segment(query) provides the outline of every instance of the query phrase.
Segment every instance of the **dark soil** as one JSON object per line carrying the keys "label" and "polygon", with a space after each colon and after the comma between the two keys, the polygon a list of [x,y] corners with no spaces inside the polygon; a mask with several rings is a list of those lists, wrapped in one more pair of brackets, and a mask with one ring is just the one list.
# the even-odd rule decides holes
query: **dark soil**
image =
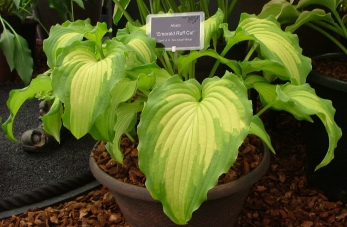
{"label": "dark soil", "polygon": [[[305,227],[335,226],[340,227],[347,226],[347,206],[341,202],[329,201],[321,192],[309,186],[305,172],[305,123],[298,121],[284,113],[281,112],[277,114],[266,113],[264,119],[268,131],[271,137],[277,155],[272,155],[270,167],[266,174],[252,188],[236,223],[236,227],[268,226],[275,227],[283,226],[294,227],[298,226]],[[40,210],[39,209],[29,210],[23,214],[0,220],[0,226],[85,226],[103,226],[124,227],[128,225],[107,187],[101,187],[75,199]],[[139,173],[134,170],[133,177],[141,179],[137,182],[144,182]],[[128,152],[136,158],[136,150],[132,149]],[[109,160],[105,163],[113,165]]]}
{"label": "dark soil", "polygon": [[347,58],[340,58],[336,59],[326,58],[328,59],[312,61],[312,65],[313,69],[314,70],[324,75],[327,75],[336,79],[341,80],[347,82]]}
{"label": "dark soil", "polygon": [[[138,155],[137,144],[130,141],[127,137],[123,137],[121,141],[121,149],[124,154],[124,159],[123,164],[116,163],[111,157],[105,147],[105,143],[101,142],[92,150],[93,156],[100,168],[113,177],[127,183],[143,187],[145,187],[145,182],[146,180],[144,174],[139,170],[138,163]],[[223,174],[219,177],[218,184],[224,184],[228,182],[233,181],[257,167],[262,159],[263,155],[263,146],[260,139],[253,135],[249,135],[240,147],[237,160],[227,173]]]}

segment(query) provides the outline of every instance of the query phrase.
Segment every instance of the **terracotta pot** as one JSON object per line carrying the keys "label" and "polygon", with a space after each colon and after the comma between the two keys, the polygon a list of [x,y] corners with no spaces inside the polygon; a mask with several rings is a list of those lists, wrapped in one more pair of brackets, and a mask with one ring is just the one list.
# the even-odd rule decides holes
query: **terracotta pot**
{"label": "terracotta pot", "polygon": [[[325,75],[312,71],[307,79],[308,83],[314,88],[319,97],[331,100],[336,111],[335,116],[335,120],[336,122],[342,130],[342,136],[337,145],[335,152],[335,158],[326,166],[314,172],[315,167],[322,161],[328,148],[328,137],[325,129],[319,118],[315,116],[313,117],[314,123],[307,123],[307,133],[307,146],[306,169],[308,180],[311,185],[323,191],[326,196],[332,201],[337,201],[339,200],[347,203],[347,147],[347,82],[341,81]],[[340,54],[329,54],[317,57],[316,59],[323,59],[327,57],[331,59],[344,56]]]}
{"label": "terracotta pot", "polygon": [[[240,178],[232,182],[214,187],[208,193],[208,198],[197,211],[194,212],[192,218],[186,226],[208,227],[215,226],[221,227],[225,226],[230,227],[234,224],[243,206],[245,200],[252,185],[260,179],[264,175],[268,168],[270,161],[270,153],[267,147],[264,145],[264,155],[262,160],[257,168]],[[90,157],[90,169],[96,179],[110,190],[113,194],[117,203],[126,219],[131,227],[164,227],[177,226],[164,214],[162,206],[160,202],[152,198],[148,190],[144,188],[119,181],[107,174],[98,166],[93,157]]]}

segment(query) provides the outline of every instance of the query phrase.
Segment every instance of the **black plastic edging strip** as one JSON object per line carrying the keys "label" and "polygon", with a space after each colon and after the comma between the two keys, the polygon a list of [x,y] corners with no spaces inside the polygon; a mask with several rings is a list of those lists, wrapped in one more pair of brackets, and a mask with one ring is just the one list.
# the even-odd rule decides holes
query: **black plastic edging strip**
{"label": "black plastic edging strip", "polygon": [[72,199],[75,198],[84,193],[92,190],[102,185],[97,181],[95,180],[85,185],[75,189],[68,192],[52,198],[44,200],[40,202],[28,205],[10,210],[5,211],[0,213],[0,219],[11,217],[13,215],[18,215],[23,213],[29,209],[39,208],[41,209],[46,207],[55,205]]}

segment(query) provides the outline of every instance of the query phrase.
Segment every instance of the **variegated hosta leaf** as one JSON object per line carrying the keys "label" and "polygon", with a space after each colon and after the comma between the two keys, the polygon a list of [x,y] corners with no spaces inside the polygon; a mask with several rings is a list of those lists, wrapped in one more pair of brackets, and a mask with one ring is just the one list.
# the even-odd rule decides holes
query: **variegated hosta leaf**
{"label": "variegated hosta leaf", "polygon": [[146,186],[154,199],[160,200],[163,205],[165,213],[177,224],[185,224],[191,217],[193,211],[197,209],[206,198],[208,190],[215,186],[220,175],[228,170],[236,160],[238,149],[248,133],[252,117],[252,106],[247,97],[247,90],[239,78],[231,74],[227,74],[221,79],[217,77],[205,79],[201,86],[194,78],[184,82],[177,76],[172,77],[161,87],[155,88],[150,95],[142,113],[138,128],[139,144],[139,166],[146,176]]}
{"label": "variegated hosta leaf", "polygon": [[64,103],[65,111],[63,117],[64,124],[73,134],[77,138],[84,136],[91,128],[96,118],[106,110],[110,103],[111,96],[111,92],[115,85],[125,77],[125,68],[124,45],[114,40],[108,40],[104,45],[104,59],[97,59],[95,42],[91,41],[75,42],[62,50],[57,63],[59,67],[53,70],[52,75],[52,82],[54,93]]}
{"label": "variegated hosta leaf", "polygon": [[135,79],[134,81],[127,79],[125,79],[116,84],[111,93],[110,106],[100,115],[96,119],[94,123],[92,128],[89,133],[93,136],[94,139],[106,141],[113,141],[115,134],[114,127],[117,117],[116,111],[119,104],[128,101],[134,97],[137,87],[137,82]]}
{"label": "variegated hosta leaf", "polygon": [[275,16],[276,19],[282,24],[291,24],[295,22],[298,17],[299,17],[300,13],[296,8],[296,6],[291,3],[287,0],[271,0],[263,6],[262,10],[258,17],[263,19],[268,17],[271,15]]}
{"label": "variegated hosta leaf", "polygon": [[156,78],[154,74],[154,73],[147,74],[143,73],[142,72],[139,76],[138,81],[138,90],[142,92],[148,96],[149,94],[149,93],[155,85],[156,83]]}
{"label": "variegated hosta leaf", "polygon": [[48,92],[52,90],[51,78],[49,76],[45,75],[40,75],[38,76],[32,80],[28,87],[21,89],[12,90],[9,95],[9,98],[6,103],[8,108],[11,112],[9,117],[6,122],[2,125],[2,129],[6,132],[6,137],[10,139],[10,140],[17,141],[13,134],[13,123],[16,115],[18,111],[25,101],[28,100],[33,99],[36,95],[36,94],[41,92],[43,93]]}
{"label": "variegated hosta leaf", "polygon": [[128,22],[125,27],[126,28],[120,29],[118,29],[117,32],[116,36],[118,39],[122,39],[125,36],[129,36],[127,35],[132,34],[138,32],[145,34],[146,34],[146,25],[144,25],[140,27],[136,26],[131,23]]}
{"label": "variegated hosta leaf", "polygon": [[[331,16],[330,12],[336,12],[337,6],[341,0],[303,0],[299,1],[297,5],[294,5],[285,0],[272,0],[263,6],[262,12],[257,17],[264,18],[273,14],[281,24],[292,24],[289,26],[287,26],[285,30],[292,33],[296,31],[299,27],[307,23],[312,22],[320,21],[327,25],[332,29],[336,29],[338,33],[343,34],[343,32],[339,26]],[[306,11],[305,8],[311,5],[319,5],[328,8],[328,14],[324,9],[314,8],[310,11]]]}
{"label": "variegated hosta leaf", "polygon": [[255,89],[259,92],[261,101],[262,102],[264,106],[271,105],[271,107],[277,110],[285,110],[291,113],[296,119],[303,120],[312,121],[311,117],[308,114],[304,113],[296,108],[295,107],[288,99],[289,103],[281,102],[278,96],[281,95],[276,93],[276,88],[280,86],[281,85],[277,85],[269,84],[262,76],[254,75],[253,75],[246,78],[245,79],[245,83],[247,87],[251,87]]}
{"label": "variegated hosta leaf", "polygon": [[283,65],[266,59],[264,60],[258,59],[260,58],[255,58],[254,60],[250,61],[244,61],[239,63],[242,69],[242,74],[243,76],[247,75],[252,72],[256,72],[261,71],[272,74],[278,75],[279,78],[285,80],[288,78],[284,76],[282,76],[287,74],[286,69]]}
{"label": "variegated hosta leaf", "polygon": [[143,108],[145,99],[141,98],[140,98],[135,101],[131,103],[124,103],[120,104],[116,110],[116,116],[117,120],[114,126],[114,129],[115,133],[113,141],[111,143],[107,143],[106,147],[112,158],[118,162],[121,163],[123,162],[123,154],[120,149],[120,141],[123,134],[129,132],[133,130],[136,124],[137,120],[137,113],[139,113]]}
{"label": "variegated hosta leaf", "polygon": [[234,46],[236,44],[243,41],[254,40],[254,36],[253,38],[252,34],[248,34],[242,31],[242,28],[238,28],[234,31],[230,31],[229,28],[228,24],[225,23],[221,25],[221,27],[223,30],[223,35],[226,42],[226,47],[228,50]]}
{"label": "variegated hosta leaf", "polygon": [[170,78],[171,76],[167,71],[160,67],[155,63],[151,63],[151,64],[142,65],[137,67],[133,67],[131,70],[127,70],[127,77],[128,77],[133,80],[137,80],[139,76],[139,75],[144,74],[148,75],[153,74],[153,77],[155,77],[155,85],[158,86],[162,86],[166,81],[166,80]]}
{"label": "variegated hosta leaf", "polygon": [[192,51],[187,55],[181,55],[178,59],[178,71],[180,75],[188,65],[193,62],[198,58],[206,56],[214,58],[231,68],[236,75],[241,75],[241,70],[239,65],[237,61],[235,60],[228,59],[221,56],[216,52],[214,50],[208,49],[210,50],[202,51]]}
{"label": "variegated hosta leaf", "polygon": [[302,50],[299,45],[297,36],[290,33],[282,31],[278,23],[273,16],[271,16],[265,19],[260,19],[253,15],[242,14],[238,28],[235,32],[243,32],[249,35],[254,35],[254,41],[259,44],[261,55],[266,59],[283,65],[286,70],[286,75],[281,75],[288,77],[293,84],[297,85],[305,83],[307,75],[311,70],[311,59],[301,54]]}
{"label": "variegated hosta leaf", "polygon": [[82,41],[87,33],[88,38],[90,39],[94,38],[94,41],[98,41],[101,43],[101,37],[108,32],[106,23],[98,23],[96,27],[92,26],[89,18],[84,21],[80,20],[73,22],[67,21],[62,24],[58,24],[52,27],[48,38],[44,40],[43,45],[43,49],[47,57],[47,63],[50,68],[54,68],[57,64],[57,59],[62,50],[61,49],[71,44],[76,41]]}
{"label": "variegated hosta leaf", "polygon": [[103,38],[105,38],[105,34],[108,32],[110,32],[110,30],[108,30],[107,25],[104,21],[103,23],[98,22],[96,26],[94,26],[93,30],[89,31],[87,31],[84,35],[84,37],[88,40],[94,41],[99,49],[100,48],[103,43]]}
{"label": "variegated hosta leaf", "polygon": [[206,50],[210,45],[212,37],[217,33],[220,28],[219,26],[223,23],[224,15],[223,11],[220,9],[218,9],[216,13],[212,16],[206,20],[204,22],[204,46],[203,50]]}
{"label": "variegated hosta leaf", "polygon": [[154,62],[156,59],[155,49],[156,45],[156,41],[154,38],[150,38],[144,33],[146,32],[139,31],[132,33],[123,35],[115,38],[117,40],[118,40],[124,44],[129,51],[133,51],[136,55],[137,59],[143,64],[148,64]]}
{"label": "variegated hosta leaf", "polygon": [[335,29],[339,29],[341,34],[343,34],[343,32],[339,27],[339,25],[335,22],[330,13],[327,14],[324,10],[319,9],[315,9],[311,11],[303,11],[297,19],[293,25],[287,26],[285,30],[290,32],[293,33],[300,27],[305,24],[311,22],[319,21],[322,22],[332,25]]}
{"label": "variegated hosta leaf", "polygon": [[330,100],[320,98],[316,95],[314,90],[306,83],[302,85],[296,86],[290,84],[280,85],[274,85],[263,83],[256,83],[254,86],[261,96],[262,102],[266,105],[270,103],[275,110],[284,110],[291,113],[299,120],[306,119],[304,120],[312,121],[310,115],[317,115],[325,126],[329,139],[329,147],[325,157],[319,165],[317,165],[316,170],[328,164],[334,158],[334,150],[337,145],[338,140],[340,139],[342,134],[340,129],[334,120],[335,110]]}
{"label": "variegated hosta leaf", "polygon": [[60,141],[60,131],[62,124],[61,118],[63,113],[63,107],[61,101],[57,98],[55,98],[53,103],[51,107],[50,108],[49,112],[48,112],[42,117],[42,121],[44,125],[44,130],[54,137],[59,143]]}
{"label": "variegated hosta leaf", "polygon": [[270,150],[274,153],[275,153],[275,151],[271,143],[271,141],[270,137],[266,131],[263,123],[261,119],[256,115],[254,115],[252,119],[252,121],[249,132],[251,134],[253,134],[257,136],[266,143],[266,144]]}
{"label": "variegated hosta leaf", "polygon": [[297,8],[300,9],[304,8],[311,5],[319,5],[323,6],[327,8],[331,11],[335,11],[336,10],[338,5],[341,1],[342,0],[300,0],[297,5]]}
{"label": "variegated hosta leaf", "polygon": [[251,74],[246,77],[245,77],[244,81],[244,85],[245,85],[247,89],[254,88],[254,84],[260,82],[265,83],[269,83],[269,82],[265,77],[254,74]]}

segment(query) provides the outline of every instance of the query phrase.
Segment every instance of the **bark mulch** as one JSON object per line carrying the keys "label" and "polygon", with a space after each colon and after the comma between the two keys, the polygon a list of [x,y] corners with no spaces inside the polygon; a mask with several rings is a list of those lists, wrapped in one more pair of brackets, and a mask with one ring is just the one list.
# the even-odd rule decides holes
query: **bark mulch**
{"label": "bark mulch", "polygon": [[[268,226],[275,227],[283,226],[294,227],[309,227],[332,226],[340,227],[347,226],[347,205],[340,202],[329,201],[320,191],[309,186],[305,172],[305,140],[304,135],[306,122],[300,122],[282,112],[278,114],[266,114],[266,122],[269,116],[274,120],[267,123],[267,129],[271,136],[276,153],[271,158],[271,163],[267,172],[252,188],[236,223],[236,227]],[[123,216],[112,195],[107,188],[101,187],[93,191],[87,192],[79,197],[66,202],[42,209],[31,209],[20,215],[0,220],[0,226],[36,226],[40,227],[49,226],[80,226],[85,227],[96,226],[124,227],[129,226]]]}

